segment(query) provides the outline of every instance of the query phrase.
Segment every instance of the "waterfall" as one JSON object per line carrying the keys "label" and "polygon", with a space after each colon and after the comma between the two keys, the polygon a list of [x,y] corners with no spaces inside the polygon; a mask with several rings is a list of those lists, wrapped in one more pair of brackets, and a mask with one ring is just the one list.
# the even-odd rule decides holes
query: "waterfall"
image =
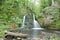
{"label": "waterfall", "polygon": [[[21,34],[22,33],[30,35],[28,36],[27,40],[49,40],[53,37],[53,40],[55,38],[55,34],[50,33],[48,29],[47,31],[45,29],[41,28],[41,27],[35,18],[35,17],[34,13],[33,16],[32,16],[28,14],[26,14],[25,16],[24,14],[23,21],[21,29],[22,28]],[[29,28],[31,27],[31,31]],[[29,30],[25,30],[28,28]],[[44,32],[45,30],[46,32]],[[32,17],[32,18],[31,19],[31,17]],[[43,31],[42,32],[42,30],[43,30]],[[54,31],[54,33],[55,33],[55,32]],[[40,37],[41,37],[41,38],[40,39]],[[47,39],[47,38],[48,38],[49,39]]]}
{"label": "waterfall", "polygon": [[23,20],[21,28],[24,28],[25,22],[25,16],[27,15],[24,16],[22,22]]}
{"label": "waterfall", "polygon": [[40,30],[38,29],[42,30],[44,28],[41,28],[41,27],[37,21],[35,19],[35,15],[33,15],[33,21],[34,27],[31,29]]}
{"label": "waterfall", "polygon": [[54,0],[52,0],[52,7],[55,3]]}
{"label": "waterfall", "polygon": [[[38,38],[38,34],[41,33],[39,31],[44,29],[42,28],[41,27],[37,21],[35,19],[35,15],[34,14],[32,15],[27,14],[23,17],[23,21],[21,29],[22,27],[22,31],[20,32],[25,33],[26,33],[30,35],[32,37],[29,39],[34,40],[32,39],[37,40],[39,40],[35,38]],[[31,28],[31,32],[30,30]],[[27,29],[28,29],[28,30],[27,31]]]}
{"label": "waterfall", "polygon": [[25,28],[37,29],[41,29],[42,31],[43,27],[42,29],[41,26],[39,24],[35,19],[35,15],[33,14],[32,18],[30,18],[31,16],[27,14],[26,15],[25,14],[23,18],[22,27],[20,28],[24,28],[27,29]]}

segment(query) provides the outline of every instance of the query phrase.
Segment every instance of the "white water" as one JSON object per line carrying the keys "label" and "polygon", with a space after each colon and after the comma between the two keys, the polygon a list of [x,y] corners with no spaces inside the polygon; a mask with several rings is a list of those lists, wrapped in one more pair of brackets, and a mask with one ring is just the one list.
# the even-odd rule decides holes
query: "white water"
{"label": "white water", "polygon": [[38,34],[40,33],[39,30],[43,30],[43,28],[41,28],[41,27],[37,21],[35,19],[35,15],[33,15],[33,25],[34,25],[32,29],[33,29],[32,33],[32,37],[31,40],[39,40]]}
{"label": "white water", "polygon": [[[37,21],[35,20],[35,16],[34,14],[32,19],[34,20],[30,20],[31,15],[30,17],[30,15],[25,15],[23,18],[23,20],[22,27],[20,28],[25,28],[25,30],[23,29],[22,30],[24,31],[21,33],[25,33],[29,35],[28,39],[26,40],[50,40],[52,38],[54,39],[54,36],[56,38],[55,34],[56,36],[56,34],[48,32],[40,31],[44,29],[42,28],[41,27]],[[31,22],[32,22],[32,26],[33,25],[31,29],[33,30],[27,30],[26,31],[27,27],[29,29],[30,26],[31,28],[31,24],[28,24]],[[28,22],[27,26],[26,24],[26,29],[25,26],[25,22]],[[49,38],[50,38],[50,39],[46,39]],[[29,18],[26,18],[27,17]],[[27,20],[28,20],[29,21],[27,21]],[[57,31],[56,30],[56,32],[57,32]],[[59,32],[58,31],[58,33],[59,33]]]}
{"label": "white water", "polygon": [[37,21],[35,19],[35,15],[33,15],[33,21],[34,27],[31,29],[38,30],[43,30],[43,28],[41,28],[41,27]]}
{"label": "white water", "polygon": [[[39,30],[43,30],[43,28],[42,29],[38,22],[35,20],[35,15],[33,13],[32,20],[30,20],[30,17],[31,17],[30,15],[26,15],[23,17],[23,23],[22,23],[22,27],[21,28],[25,28],[25,29],[23,29],[22,33],[25,33],[25,31],[27,29],[29,30],[30,27],[31,27],[32,31],[29,33],[29,32],[26,33],[31,34],[31,37],[32,37],[31,40],[35,39],[34,40],[38,40],[39,38],[38,38]],[[28,22],[28,24],[25,25],[26,22]],[[32,24],[32,27],[31,27],[31,24]],[[36,39],[35,38],[36,38]],[[38,38],[38,39],[37,38]]]}
{"label": "white water", "polygon": [[54,0],[52,0],[52,7],[55,3]]}
{"label": "white water", "polygon": [[[33,25],[32,29],[37,30],[42,30],[44,28],[41,28],[39,24],[35,19],[35,15],[33,15],[33,21],[32,19],[33,23],[32,21]],[[23,18],[22,27],[20,28],[24,28],[25,27],[26,19],[28,18],[25,18],[29,16],[30,18],[30,16],[26,14]],[[27,21],[28,23],[30,22],[28,21]],[[30,26],[30,24],[27,25]],[[30,21],[31,21],[31,20],[30,19]]]}
{"label": "white water", "polygon": [[23,20],[22,25],[21,29],[22,28],[24,28],[25,24],[25,18],[26,20],[25,16],[26,18],[26,15],[24,16],[22,22]]}

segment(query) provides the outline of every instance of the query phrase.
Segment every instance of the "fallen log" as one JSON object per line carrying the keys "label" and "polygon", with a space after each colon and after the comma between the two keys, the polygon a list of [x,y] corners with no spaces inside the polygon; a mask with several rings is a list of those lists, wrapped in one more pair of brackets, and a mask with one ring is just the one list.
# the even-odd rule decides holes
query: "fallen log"
{"label": "fallen log", "polygon": [[22,38],[27,38],[29,36],[27,34],[17,33],[6,31],[5,32],[5,37],[8,36],[6,37],[10,36],[13,36],[19,38],[17,37]]}

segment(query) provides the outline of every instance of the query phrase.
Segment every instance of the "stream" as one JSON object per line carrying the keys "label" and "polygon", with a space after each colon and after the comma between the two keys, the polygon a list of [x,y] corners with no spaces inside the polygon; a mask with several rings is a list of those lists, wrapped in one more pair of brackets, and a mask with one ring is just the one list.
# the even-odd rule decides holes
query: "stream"
{"label": "stream", "polygon": [[48,30],[34,30],[36,31],[32,30],[25,30],[21,32],[24,34],[28,34],[30,36],[25,40],[60,40],[60,31]]}
{"label": "stream", "polygon": [[27,39],[25,40],[60,40],[60,31],[52,30],[50,30],[42,28],[36,19],[34,14],[31,15],[27,14],[23,17],[23,21],[22,25],[21,29],[22,27],[21,33],[26,34],[28,34],[29,35]]}

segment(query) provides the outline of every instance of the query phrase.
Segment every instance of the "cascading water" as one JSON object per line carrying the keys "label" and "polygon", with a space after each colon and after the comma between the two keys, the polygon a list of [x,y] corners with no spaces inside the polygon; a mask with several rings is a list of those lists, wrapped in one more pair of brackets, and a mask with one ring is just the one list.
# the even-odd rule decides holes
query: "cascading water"
{"label": "cascading water", "polygon": [[32,36],[31,40],[40,40],[38,36],[40,32],[39,31],[44,29],[42,28],[41,27],[37,21],[35,19],[35,15],[33,15],[33,25],[34,25],[32,29]]}
{"label": "cascading water", "polygon": [[54,0],[52,0],[52,7],[55,3]]}
{"label": "cascading water", "polygon": [[[43,30],[43,28],[41,28],[39,24],[35,19],[35,15],[33,14],[32,16],[27,14],[23,17],[23,21],[22,26],[21,28],[25,28],[21,30],[23,30],[22,33],[26,33],[32,36],[29,37],[33,37],[29,39],[33,40],[34,37],[34,40],[37,39],[38,40],[37,37],[38,33],[39,35],[39,30]],[[27,29],[28,29],[28,30],[27,31]],[[26,31],[25,32],[25,30],[26,30]],[[30,30],[32,31],[29,31]]]}
{"label": "cascading water", "polygon": [[[35,15],[33,14],[32,16],[28,14],[26,14],[23,18],[22,28],[21,26],[22,31],[21,32],[25,34],[28,34],[29,36],[27,40],[48,40],[52,39],[53,40],[55,37],[56,39],[57,34],[54,33],[56,32],[50,32],[49,30],[45,30],[42,28],[41,27],[37,21],[35,19]],[[43,30],[43,31],[42,32],[42,30]],[[45,31],[46,31],[46,32],[45,33]]]}
{"label": "cascading water", "polygon": [[[29,25],[29,29],[31,27],[31,29],[44,29],[42,28],[41,28],[39,24],[35,19],[35,15],[33,13],[32,19],[31,21],[30,15],[26,14],[23,18],[23,21],[21,29],[22,28],[26,28],[24,27],[28,28]],[[32,25],[32,27],[30,26]]]}
{"label": "cascading water", "polygon": [[20,28],[23,28],[24,27],[25,19],[26,14],[23,18],[22,27]]}
{"label": "cascading water", "polygon": [[37,21],[35,19],[35,15],[33,15],[33,23],[34,25],[32,29],[38,30],[42,30],[44,28],[41,28],[41,27]]}
{"label": "cascading water", "polygon": [[23,17],[23,21],[22,26],[21,28],[30,29],[32,26],[33,28],[33,19],[29,16],[31,15],[27,14]]}

